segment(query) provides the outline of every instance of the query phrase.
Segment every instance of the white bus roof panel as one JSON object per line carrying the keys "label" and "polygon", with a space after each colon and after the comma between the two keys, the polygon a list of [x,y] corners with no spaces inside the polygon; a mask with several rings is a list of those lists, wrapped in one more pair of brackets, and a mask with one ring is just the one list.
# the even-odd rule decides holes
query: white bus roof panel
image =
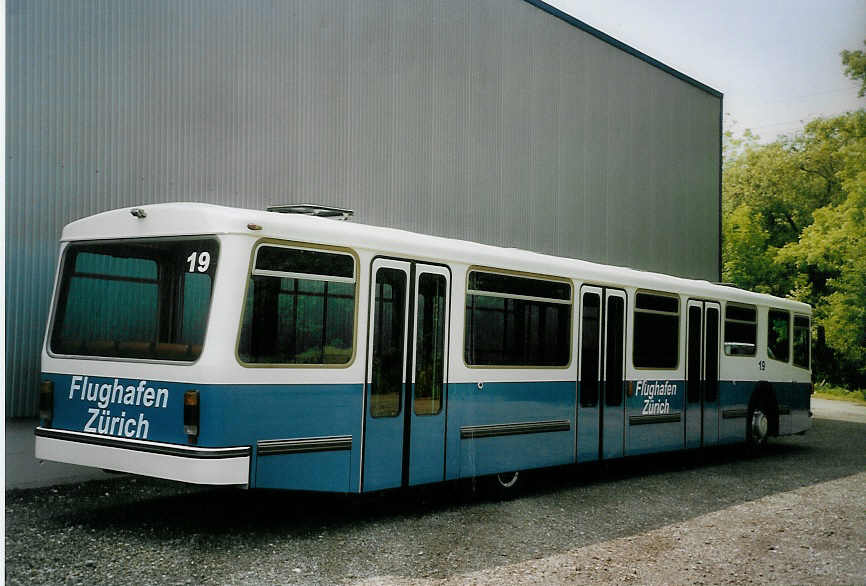
{"label": "white bus roof panel", "polygon": [[[235,208],[199,203],[169,203],[138,206],[109,211],[71,222],[63,230],[61,241],[157,237],[211,234],[241,234],[256,238],[270,238],[342,246],[382,254],[439,262],[459,263],[566,277],[581,281],[679,293],[698,298],[718,298],[741,303],[772,305],[811,315],[811,307],[804,303],[708,282],[567,258],[551,256],[513,248],[503,248],[466,241],[419,234],[397,229],[373,226],[302,215]],[[144,210],[145,218],[136,217],[131,211]],[[250,230],[249,224],[260,226],[261,230]]]}

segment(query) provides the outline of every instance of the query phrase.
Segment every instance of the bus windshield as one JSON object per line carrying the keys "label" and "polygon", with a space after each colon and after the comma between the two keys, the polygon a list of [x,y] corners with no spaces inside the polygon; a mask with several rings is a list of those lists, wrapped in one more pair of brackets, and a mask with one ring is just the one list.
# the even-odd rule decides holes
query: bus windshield
{"label": "bus windshield", "polygon": [[155,238],[99,242],[71,243],[66,248],[50,340],[50,348],[53,354],[158,360],[193,361],[201,355],[219,249],[218,241],[212,237],[191,238]]}

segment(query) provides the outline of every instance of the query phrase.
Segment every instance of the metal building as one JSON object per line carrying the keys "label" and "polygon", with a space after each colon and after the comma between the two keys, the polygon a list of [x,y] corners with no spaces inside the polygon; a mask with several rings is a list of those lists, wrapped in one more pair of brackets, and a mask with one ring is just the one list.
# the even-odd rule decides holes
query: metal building
{"label": "metal building", "polygon": [[107,209],[153,202],[200,201],[256,208],[276,203],[312,202],[356,209],[355,221],[713,280],[719,276],[721,94],[537,0],[403,0],[242,2],[209,0],[7,0],[7,99],[6,272],[7,416],[34,416],[39,357],[56,265],[57,239],[64,223]]}

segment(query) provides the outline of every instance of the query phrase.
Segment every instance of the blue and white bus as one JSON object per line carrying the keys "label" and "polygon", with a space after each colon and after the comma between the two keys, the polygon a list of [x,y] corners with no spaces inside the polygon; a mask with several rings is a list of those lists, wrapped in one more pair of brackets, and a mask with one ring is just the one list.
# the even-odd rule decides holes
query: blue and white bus
{"label": "blue and white bus", "polygon": [[760,445],[770,436],[800,433],[810,428],[810,307],[806,304],[711,283],[300,214],[245,210],[189,202],[110,211],[71,223],[63,231],[53,303],[43,348],[36,458],[202,484],[354,493],[487,475],[510,487],[522,470],[743,442]]}

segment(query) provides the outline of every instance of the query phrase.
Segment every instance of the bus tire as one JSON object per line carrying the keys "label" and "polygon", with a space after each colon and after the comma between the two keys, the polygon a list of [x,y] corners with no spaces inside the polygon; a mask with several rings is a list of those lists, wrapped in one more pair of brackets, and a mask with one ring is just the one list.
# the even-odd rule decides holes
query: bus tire
{"label": "bus tire", "polygon": [[512,471],[508,472],[504,472],[493,475],[490,479],[490,485],[494,497],[500,499],[510,499],[518,494],[520,486],[520,475],[519,471]]}
{"label": "bus tire", "polygon": [[501,489],[509,490],[517,486],[519,479],[519,471],[514,471],[512,472],[500,473],[495,476],[496,480]]}
{"label": "bus tire", "polygon": [[766,446],[770,432],[772,411],[768,401],[765,397],[760,396],[751,402],[748,410],[747,419],[747,447],[756,452]]}

